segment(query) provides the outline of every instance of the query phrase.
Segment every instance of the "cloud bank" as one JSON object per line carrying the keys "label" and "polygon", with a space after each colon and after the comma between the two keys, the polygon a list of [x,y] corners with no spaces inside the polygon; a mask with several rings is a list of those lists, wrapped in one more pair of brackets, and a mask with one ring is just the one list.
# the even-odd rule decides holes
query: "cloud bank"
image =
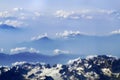
{"label": "cloud bank", "polygon": [[29,52],[33,53],[36,52],[34,53],[39,53],[40,51],[33,48],[21,47],[17,47],[10,50],[10,52],[14,54],[15,53],[25,52]]}
{"label": "cloud bank", "polygon": [[113,31],[112,30],[111,34],[120,34],[120,29],[117,30]]}
{"label": "cloud bank", "polygon": [[0,52],[4,52],[4,49],[2,48],[0,48]]}
{"label": "cloud bank", "polygon": [[57,10],[59,11],[56,11],[55,15],[57,16],[55,17],[61,18],[68,19],[66,18],[71,19],[82,19],[80,18],[85,19],[93,19],[93,16],[85,14],[90,11],[88,10],[83,11],[79,12],[71,11]]}
{"label": "cloud bank", "polygon": [[83,34],[82,32],[78,31],[66,31],[68,30],[64,31],[63,33],[56,33],[56,36],[62,37],[66,37],[66,38],[71,36],[75,36]]}
{"label": "cloud bank", "polygon": [[56,49],[52,52],[55,52],[53,53],[57,55],[60,54],[70,54],[72,52],[65,50]]}

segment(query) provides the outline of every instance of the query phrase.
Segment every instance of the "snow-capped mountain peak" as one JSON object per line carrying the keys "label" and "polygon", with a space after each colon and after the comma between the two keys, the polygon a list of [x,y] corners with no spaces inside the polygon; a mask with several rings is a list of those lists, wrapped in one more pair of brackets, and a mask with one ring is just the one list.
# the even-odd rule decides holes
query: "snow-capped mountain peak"
{"label": "snow-capped mountain peak", "polygon": [[[7,67],[1,67],[0,70],[1,74],[0,75],[0,79],[5,80],[5,76],[6,76],[11,80],[12,80],[13,77],[17,80],[120,80],[120,59],[116,59],[115,57],[112,57],[104,55],[99,55],[101,56],[97,56],[87,59],[82,59],[78,58],[74,60],[71,60],[67,63],[70,63],[65,65],[61,64],[56,64],[52,66],[51,66],[48,64],[41,65],[41,63],[29,63],[25,62],[15,63],[17,65],[13,65],[11,68]],[[14,76],[10,76],[11,75],[12,75]]]}

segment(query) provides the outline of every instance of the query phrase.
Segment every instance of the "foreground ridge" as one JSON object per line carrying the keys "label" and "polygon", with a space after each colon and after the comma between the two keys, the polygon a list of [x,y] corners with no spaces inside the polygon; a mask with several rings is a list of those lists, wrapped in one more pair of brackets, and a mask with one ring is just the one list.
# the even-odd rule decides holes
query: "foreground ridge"
{"label": "foreground ridge", "polygon": [[52,66],[48,65],[50,64],[40,63],[36,63],[18,62],[14,63],[12,67],[2,66],[0,68],[0,80],[120,80],[120,58],[113,57],[111,56],[103,55],[99,55],[97,56],[90,56],[84,59],[80,59],[80,58],[72,60],[69,60],[67,64],[65,65],[60,64],[56,64]]}

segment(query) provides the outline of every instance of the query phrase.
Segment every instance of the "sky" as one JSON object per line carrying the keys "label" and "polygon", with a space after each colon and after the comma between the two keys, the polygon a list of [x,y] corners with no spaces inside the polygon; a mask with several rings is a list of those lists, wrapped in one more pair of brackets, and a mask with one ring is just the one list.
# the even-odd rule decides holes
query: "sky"
{"label": "sky", "polygon": [[73,9],[88,8],[92,8],[92,9],[96,8],[109,9],[119,9],[120,4],[119,6],[120,1],[118,0],[112,1],[114,0],[56,0],[58,1],[54,0],[16,0],[18,1],[14,0],[10,0],[10,2],[7,0],[0,0],[0,5],[2,6],[1,9],[8,9],[16,7],[23,7],[27,9],[34,10],[38,9],[41,10],[47,10],[50,9],[48,10],[62,9],[60,8],[66,9],[70,9],[68,10]]}
{"label": "sky", "polygon": [[[120,33],[120,9],[120,1],[118,0],[0,0],[0,25],[8,25],[7,29],[0,29],[0,44],[3,44],[0,47],[9,47],[10,44],[10,46],[14,43],[19,43],[27,41],[30,41],[32,37],[47,33],[49,37],[56,37],[55,33],[60,33],[66,30],[71,31],[79,31],[82,33],[88,34],[91,35],[108,35],[112,33]],[[9,28],[11,25],[13,29],[14,27],[15,29],[14,30]]]}

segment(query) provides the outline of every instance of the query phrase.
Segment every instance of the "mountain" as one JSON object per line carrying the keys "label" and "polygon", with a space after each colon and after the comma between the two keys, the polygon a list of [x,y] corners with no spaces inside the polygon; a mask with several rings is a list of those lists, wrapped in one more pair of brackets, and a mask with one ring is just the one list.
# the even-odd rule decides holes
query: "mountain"
{"label": "mountain", "polygon": [[56,40],[52,39],[48,37],[44,37],[37,39],[26,42],[20,43],[15,45],[18,47],[23,47],[23,46],[27,47],[31,47],[41,51],[42,53],[46,53],[46,56],[48,54],[52,55],[50,54],[53,54],[53,50],[60,46],[59,44],[61,44]]}
{"label": "mountain", "polygon": [[70,34],[68,37],[64,38],[65,37],[56,38],[52,38],[52,39],[47,37],[39,39],[39,40],[32,41],[23,43],[18,45],[18,46],[22,47],[23,46],[28,47],[32,47],[39,50],[43,53],[49,54],[53,54],[53,50],[57,49],[66,50],[73,52],[77,54],[84,53],[84,55],[87,55],[91,53],[99,55],[100,54],[104,55],[104,54],[108,53],[106,54],[111,54],[111,56],[113,52],[114,54],[112,55],[119,56],[120,58],[119,52],[120,42],[119,44],[120,38],[120,34],[112,34],[114,35],[102,36],[96,36],[80,35],[76,35],[72,36],[74,35],[70,36]]}
{"label": "mountain", "polygon": [[[112,56],[101,55],[97,55],[99,56],[90,56],[84,59],[78,58],[73,60],[67,61],[69,62],[65,65],[60,64],[56,64],[52,66],[48,65],[50,64],[36,63],[18,62],[14,63],[12,67],[3,67],[5,66],[0,67],[0,79],[3,80],[35,80],[120,80],[120,58],[110,57]],[[5,77],[6,76],[8,77]]]}
{"label": "mountain", "polygon": [[12,63],[21,61],[34,62],[42,62],[51,64],[51,65],[59,63],[64,64],[70,59],[78,58],[76,57],[79,55],[74,55],[70,54],[72,55],[68,54],[70,55],[66,54],[62,54],[51,56],[41,54],[37,53],[23,52],[21,53],[10,55],[2,53],[0,53],[0,65],[9,65],[9,67]]}
{"label": "mountain", "polygon": [[36,39],[30,42],[38,43],[36,42],[48,42],[52,41],[49,37],[45,36],[43,37],[42,37],[38,39]]}
{"label": "mountain", "polygon": [[4,24],[2,24],[1,26],[0,24],[0,29],[9,30],[13,30],[18,29],[16,27]]}

